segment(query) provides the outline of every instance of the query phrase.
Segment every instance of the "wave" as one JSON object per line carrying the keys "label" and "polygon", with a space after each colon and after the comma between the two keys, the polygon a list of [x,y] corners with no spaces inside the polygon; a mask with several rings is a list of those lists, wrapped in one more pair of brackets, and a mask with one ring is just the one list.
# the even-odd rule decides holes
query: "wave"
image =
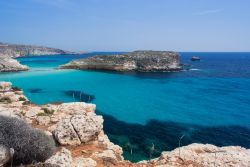
{"label": "wave", "polygon": [[191,71],[201,71],[201,69],[188,69]]}

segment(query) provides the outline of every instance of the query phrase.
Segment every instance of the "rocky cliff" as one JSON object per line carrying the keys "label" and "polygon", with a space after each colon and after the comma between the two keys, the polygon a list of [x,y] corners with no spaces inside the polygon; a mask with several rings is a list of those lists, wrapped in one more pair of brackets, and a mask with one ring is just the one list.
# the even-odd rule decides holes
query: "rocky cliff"
{"label": "rocky cliff", "polygon": [[25,56],[30,55],[49,55],[66,54],[70,54],[73,52],[70,52],[58,49],[46,47],[39,46],[25,45],[19,45],[3,43],[0,43],[0,59],[1,57],[8,58],[13,58]]}
{"label": "rocky cliff", "polygon": [[97,56],[92,57],[79,60],[73,61],[60,67],[62,69],[82,69],[101,70],[124,71],[137,71],[142,72],[175,71],[180,71],[181,67],[179,63],[180,59],[178,54],[174,52],[162,51],[137,51],[129,53],[126,54]]}
{"label": "rocky cliff", "polygon": [[[0,82],[0,115],[11,117],[15,117],[23,120],[34,127],[42,130],[49,135],[53,135],[55,140],[58,142],[57,150],[54,155],[44,162],[25,166],[28,167],[92,167],[101,167],[105,166],[110,167],[116,166],[125,167],[215,167],[213,166],[220,167],[249,167],[250,161],[250,150],[240,147],[235,146],[227,147],[217,147],[213,145],[205,144],[192,144],[188,146],[181,147],[169,152],[163,152],[160,157],[149,161],[144,161],[137,163],[132,163],[123,159],[122,154],[122,149],[118,146],[109,141],[103,130],[103,117],[95,114],[96,107],[94,104],[80,103],[62,103],[48,104],[40,106],[30,103],[21,90],[11,87],[11,83],[5,82]],[[4,145],[0,145],[0,166],[11,160],[10,153],[10,148],[6,148]]]}

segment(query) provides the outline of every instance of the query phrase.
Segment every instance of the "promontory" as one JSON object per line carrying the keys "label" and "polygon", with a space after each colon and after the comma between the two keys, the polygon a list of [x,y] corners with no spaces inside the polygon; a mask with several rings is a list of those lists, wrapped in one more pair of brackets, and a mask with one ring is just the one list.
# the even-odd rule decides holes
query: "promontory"
{"label": "promontory", "polygon": [[30,45],[19,45],[15,44],[1,43],[0,41],[0,72],[10,72],[23,71],[28,70],[28,67],[19,63],[18,61],[13,58],[28,56],[33,55],[31,56],[49,55],[68,54],[74,54],[71,52],[66,51],[59,49],[51,48],[47,47]]}
{"label": "promontory", "polygon": [[88,70],[86,69],[93,70],[101,70],[122,71],[126,71],[149,72],[161,72],[176,71],[180,71],[182,68],[179,61],[180,61],[180,57],[178,53],[169,51],[135,51],[130,53],[111,55],[103,55],[86,58],[72,61],[67,64],[60,66],[61,69],[75,69]]}
{"label": "promontory", "polygon": [[30,55],[34,56],[45,55],[49,55],[66,54],[70,54],[73,52],[64,51],[64,50],[47,47],[42,46],[28,45],[21,45],[4,43],[0,42],[0,57],[9,58],[14,58],[26,56]]}

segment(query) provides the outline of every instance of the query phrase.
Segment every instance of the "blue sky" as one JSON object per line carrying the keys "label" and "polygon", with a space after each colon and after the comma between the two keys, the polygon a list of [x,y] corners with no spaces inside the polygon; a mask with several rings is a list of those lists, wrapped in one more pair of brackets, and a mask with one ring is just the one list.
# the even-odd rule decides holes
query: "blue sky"
{"label": "blue sky", "polygon": [[75,51],[129,51],[142,49],[185,51],[250,51],[250,0],[0,0],[0,41],[12,43],[43,45]]}

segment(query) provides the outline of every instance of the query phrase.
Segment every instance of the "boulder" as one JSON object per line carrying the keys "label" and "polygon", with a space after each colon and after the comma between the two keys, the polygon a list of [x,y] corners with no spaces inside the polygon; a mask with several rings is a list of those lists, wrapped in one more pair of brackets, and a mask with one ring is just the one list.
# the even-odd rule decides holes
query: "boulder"
{"label": "boulder", "polygon": [[57,141],[62,145],[79,145],[79,144],[88,142],[94,140],[102,130],[103,126],[103,120],[102,116],[97,116],[93,113],[84,113],[86,114],[69,116],[68,117],[63,119],[55,125],[57,126],[51,129],[53,129],[53,133]]}
{"label": "boulder", "polygon": [[72,126],[70,118],[67,118],[57,123],[56,127],[53,132],[54,135],[56,140],[62,145],[80,145],[81,143],[81,142],[76,132],[75,131],[73,126]]}
{"label": "boulder", "polygon": [[71,118],[71,122],[82,143],[85,143],[94,140],[98,135],[102,129],[103,127],[103,120],[102,116],[98,116],[91,114],[88,114],[84,115],[75,115]]}

